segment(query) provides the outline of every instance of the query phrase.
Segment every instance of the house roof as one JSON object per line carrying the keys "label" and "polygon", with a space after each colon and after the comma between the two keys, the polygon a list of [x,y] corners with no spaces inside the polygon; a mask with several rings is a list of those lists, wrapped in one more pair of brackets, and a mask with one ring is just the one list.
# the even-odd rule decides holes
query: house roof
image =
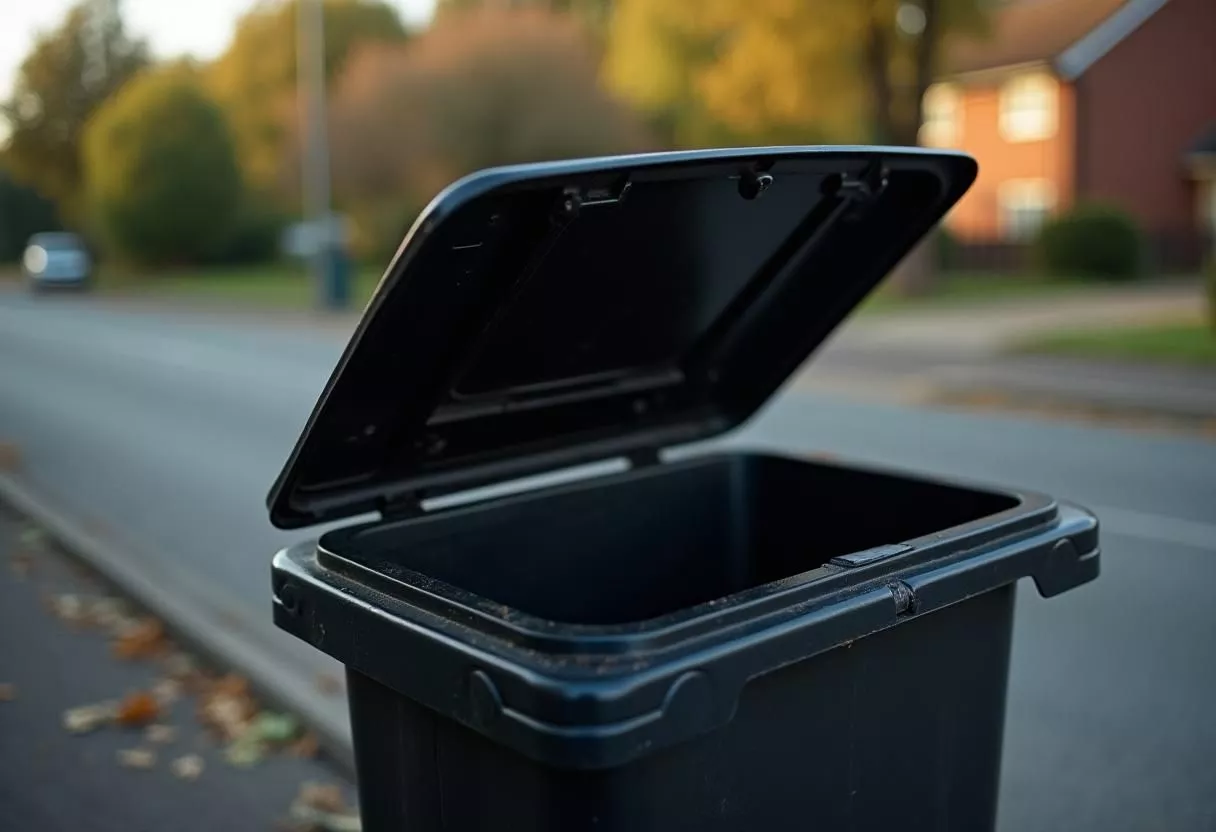
{"label": "house roof", "polygon": [[1031,63],[1050,63],[1064,78],[1075,79],[1164,5],[1168,0],[1011,0],[992,12],[988,34],[957,39],[947,45],[947,74],[956,75]]}

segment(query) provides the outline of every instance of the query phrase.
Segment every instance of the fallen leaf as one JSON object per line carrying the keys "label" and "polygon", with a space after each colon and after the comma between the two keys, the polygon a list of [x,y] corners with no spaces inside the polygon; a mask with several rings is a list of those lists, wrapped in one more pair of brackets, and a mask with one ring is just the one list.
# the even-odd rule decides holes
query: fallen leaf
{"label": "fallen leaf", "polygon": [[16,700],[16,686],[11,683],[0,683],[0,702],[6,702]]}
{"label": "fallen leaf", "polygon": [[155,744],[165,744],[175,741],[177,734],[177,730],[174,726],[162,724],[150,724],[145,731],[145,739],[149,742]]}
{"label": "fallen leaf", "polygon": [[94,600],[89,606],[89,616],[93,623],[114,635],[118,635],[136,623],[137,619],[132,615],[129,605],[122,599],[111,597],[102,597]]}
{"label": "fallen leaf", "polygon": [[10,556],[10,568],[14,575],[19,579],[24,579],[33,571],[34,563],[33,557],[26,551],[22,550],[16,552]]}
{"label": "fallen leaf", "polygon": [[59,618],[67,623],[78,624],[84,621],[88,612],[85,604],[79,595],[68,593],[53,596],[48,600],[52,612]]}
{"label": "fallen leaf", "polygon": [[11,442],[0,442],[0,470],[4,470],[13,471],[18,469],[20,465],[20,454],[18,446]]}
{"label": "fallen leaf", "polygon": [[152,695],[162,707],[170,705],[175,702],[181,697],[182,691],[182,686],[180,682],[175,679],[162,679],[153,684],[151,691]]}
{"label": "fallen leaf", "polygon": [[171,773],[180,779],[192,781],[197,779],[203,773],[205,766],[203,758],[196,754],[188,754],[173,760],[170,765]]}
{"label": "fallen leaf", "polygon": [[141,748],[133,748],[131,749],[120,749],[117,753],[119,763],[124,767],[143,770],[150,769],[155,765],[156,755],[153,750]]}
{"label": "fallen leaf", "polygon": [[333,696],[340,695],[343,691],[343,685],[340,679],[329,673],[318,673],[315,678],[315,684],[318,691],[328,696]]}
{"label": "fallen leaf", "polygon": [[288,746],[287,753],[294,757],[302,759],[312,759],[316,757],[319,751],[319,743],[314,733],[306,732]]}
{"label": "fallen leaf", "polygon": [[307,781],[302,784],[296,799],[297,804],[323,812],[340,812],[346,809],[346,803],[340,786],[336,784]]}
{"label": "fallen leaf", "polygon": [[187,653],[181,652],[173,652],[166,657],[164,663],[164,670],[168,677],[180,681],[197,674],[199,670],[197,661]]}
{"label": "fallen leaf", "polygon": [[134,727],[146,725],[155,721],[160,716],[160,706],[152,694],[140,691],[130,694],[123,699],[117,709],[116,720],[119,724],[125,727]]}
{"label": "fallen leaf", "polygon": [[112,651],[115,657],[126,660],[146,659],[154,657],[164,652],[167,646],[163,626],[153,618],[145,617],[133,623],[117,635],[112,645]]}
{"label": "fallen leaf", "polygon": [[266,751],[265,745],[253,738],[246,739],[242,737],[230,744],[225,750],[225,758],[229,764],[238,767],[245,768],[253,766],[260,762],[264,759]]}
{"label": "fallen leaf", "polygon": [[117,703],[111,702],[103,702],[98,704],[82,706],[70,709],[63,714],[63,727],[71,733],[78,734],[88,733],[114,720],[117,713]]}
{"label": "fallen leaf", "polygon": [[250,735],[258,741],[274,744],[280,744],[288,742],[294,738],[299,732],[299,723],[292,715],[263,711],[253,718],[246,730],[245,736]]}
{"label": "fallen leaf", "polygon": [[257,712],[258,708],[248,689],[248,683],[240,677],[231,674],[211,683],[200,695],[198,710],[198,718],[203,725],[218,733],[221,738],[229,742],[235,741],[244,734],[251,720]]}
{"label": "fallen leaf", "polygon": [[295,832],[361,832],[362,827],[360,818],[356,810],[346,810],[334,813],[324,812],[305,806],[293,804],[289,813],[293,823],[291,829]]}

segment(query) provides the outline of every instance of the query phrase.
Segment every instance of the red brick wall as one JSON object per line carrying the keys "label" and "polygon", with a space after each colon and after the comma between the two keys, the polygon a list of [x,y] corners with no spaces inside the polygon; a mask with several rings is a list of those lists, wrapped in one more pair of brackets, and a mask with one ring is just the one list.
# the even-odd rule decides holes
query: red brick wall
{"label": "red brick wall", "polygon": [[1134,214],[1149,233],[1186,235],[1196,230],[1196,189],[1183,164],[1183,154],[1208,123],[1216,122],[1216,0],[1170,0],[1167,4],[1087,70],[1077,81],[1077,189],[1080,198],[1115,202]]}
{"label": "red brick wall", "polygon": [[1057,98],[1057,128],[1054,135],[1044,141],[1008,142],[1000,132],[1000,89],[998,85],[969,86],[962,87],[961,128],[959,147],[975,157],[980,165],[977,182],[951,213],[946,223],[953,233],[966,240],[989,241],[1001,238],[998,192],[1003,182],[1016,179],[1046,179],[1055,184],[1057,209],[1069,206],[1072,200],[1074,134],[1073,91],[1068,84],[1060,83]]}

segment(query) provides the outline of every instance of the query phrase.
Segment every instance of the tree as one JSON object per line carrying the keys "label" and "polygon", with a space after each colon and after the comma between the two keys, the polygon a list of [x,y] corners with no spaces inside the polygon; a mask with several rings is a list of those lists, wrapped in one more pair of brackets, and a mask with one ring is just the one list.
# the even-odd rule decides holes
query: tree
{"label": "tree", "polygon": [[30,236],[39,232],[56,230],[60,227],[54,205],[31,188],[17,183],[0,165],[0,263],[10,263],[19,260]]}
{"label": "tree", "polygon": [[582,27],[570,17],[536,9],[486,10],[446,15],[404,47],[366,48],[355,55],[337,87],[331,107],[334,184],[337,197],[354,214],[360,234],[373,239],[368,254],[381,255],[398,241],[411,214],[450,180],[485,166],[639,150],[651,143],[637,116],[599,87],[597,59]]}
{"label": "tree", "polygon": [[940,57],[943,34],[979,26],[983,0],[846,0],[616,0],[609,29],[605,71],[610,86],[657,117],[669,120],[676,138],[683,143],[701,143],[707,133],[726,131],[750,142],[825,140],[834,141],[872,140],[915,144],[921,100]]}
{"label": "tree", "polygon": [[194,69],[179,65],[140,74],[99,110],[86,129],[84,143],[87,192],[105,242],[120,256],[146,266],[196,262],[209,256],[223,241],[242,202],[242,185],[233,142],[221,109],[205,92]]}
{"label": "tree", "polygon": [[[924,96],[940,64],[945,38],[953,33],[978,31],[983,27],[985,0],[631,0],[617,0],[609,29],[605,73],[611,87],[644,109],[675,143],[689,145],[745,143],[867,142],[916,145]],[[907,260],[894,281],[908,290],[921,290],[931,273],[931,244]]]}
{"label": "tree", "polygon": [[[239,20],[232,43],[207,71],[209,87],[226,112],[236,138],[242,168],[248,184],[264,192],[275,191],[283,176],[284,152],[295,125],[297,17],[298,0],[259,5]],[[401,42],[407,34],[394,8],[377,0],[323,0],[326,75],[330,79],[338,77],[353,47],[366,42]]]}
{"label": "tree", "polygon": [[12,174],[58,204],[62,215],[69,219],[79,219],[82,184],[80,141],[84,126],[97,108],[147,62],[145,45],[126,35],[118,0],[85,0],[72,8],[58,28],[37,38],[33,49],[20,66],[11,98],[0,109],[9,126],[9,142],[6,155]]}

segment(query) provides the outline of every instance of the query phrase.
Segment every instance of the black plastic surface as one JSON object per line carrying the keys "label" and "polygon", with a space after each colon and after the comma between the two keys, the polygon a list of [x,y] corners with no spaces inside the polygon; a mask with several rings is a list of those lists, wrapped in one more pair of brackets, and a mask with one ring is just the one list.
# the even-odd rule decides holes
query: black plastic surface
{"label": "black plastic surface", "polygon": [[[752,681],[781,668],[1030,576],[1044,595],[1054,595],[1095,578],[1098,568],[1096,523],[1092,516],[1035,494],[1006,494],[893,474],[773,457],[739,455],[693,459],[406,520],[329,532],[318,547],[303,545],[275,557],[276,623],[359,672],[537,762],[564,768],[607,770],[727,725]],[[827,561],[884,543],[908,545],[905,552],[856,566],[835,566]],[[756,530],[728,543],[715,514],[746,516],[749,487]],[[734,506],[720,503],[734,482]]]}
{"label": "black plastic surface", "polygon": [[[644,453],[721,433],[751,415],[965,191],[975,176],[975,161],[956,153],[887,148],[769,148],[661,154],[495,169],[464,178],[440,195],[415,225],[392,263],[269,498],[273,523],[293,528],[374,510],[405,511],[427,497],[593,460]],[[762,171],[772,182],[762,193],[746,199],[739,188]]]}
{"label": "black plastic surface", "polygon": [[999,514],[1020,505],[1016,497],[768,456],[719,456],[593,481],[576,487],[402,521],[326,533],[319,544],[322,550],[382,574],[410,580],[407,570],[533,617],[566,624],[613,625],[645,621],[820,568],[831,559],[929,535]]}
{"label": "black plastic surface", "polygon": [[732,720],[722,728],[671,748],[657,750],[632,764],[607,770],[573,770],[533,761],[353,670],[347,676],[363,826],[367,832],[481,832],[494,829],[541,832],[766,832],[781,830],[872,830],[985,832],[994,826],[1004,718],[1014,587],[1007,586],[760,677],[743,691]]}

